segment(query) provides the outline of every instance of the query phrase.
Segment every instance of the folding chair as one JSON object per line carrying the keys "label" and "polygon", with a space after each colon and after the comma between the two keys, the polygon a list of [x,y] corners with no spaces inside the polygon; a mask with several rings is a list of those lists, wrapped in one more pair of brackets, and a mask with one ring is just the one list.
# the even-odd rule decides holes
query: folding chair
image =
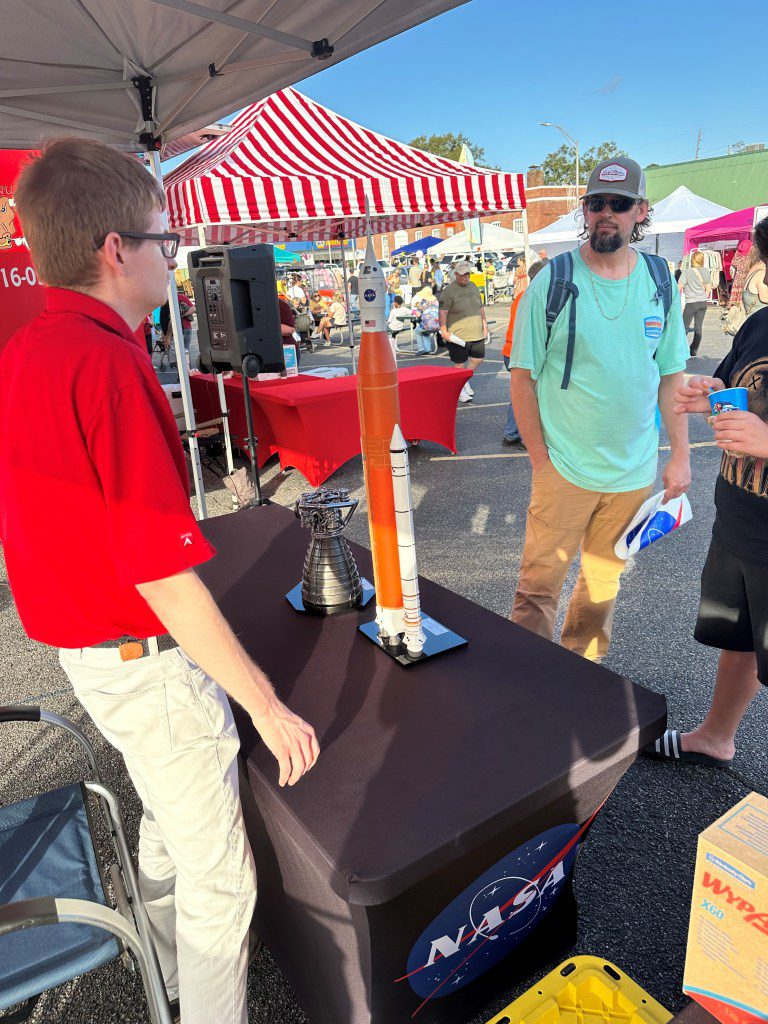
{"label": "folding chair", "polygon": [[[138,963],[153,1024],[172,1024],[166,993],[116,797],[100,780],[93,749],[81,731],[66,719],[33,706],[0,707],[0,722],[44,722],[68,731],[82,747],[90,765],[92,780],[76,783],[0,808],[0,1011],[14,1007],[10,1014],[1,1016],[3,1024],[27,1020],[42,993],[121,956],[132,969],[133,965],[125,950],[130,950]],[[97,799],[114,847],[115,860],[107,868],[117,910],[107,904],[104,879],[92,836],[92,805]]]}

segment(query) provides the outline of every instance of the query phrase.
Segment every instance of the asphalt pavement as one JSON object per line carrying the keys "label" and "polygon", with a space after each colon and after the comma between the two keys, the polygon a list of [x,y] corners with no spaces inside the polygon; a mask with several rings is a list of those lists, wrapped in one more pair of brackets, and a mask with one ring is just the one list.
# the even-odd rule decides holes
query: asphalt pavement
{"label": "asphalt pavement", "polygon": [[[595,823],[576,865],[575,886],[580,906],[579,938],[575,953],[597,955],[612,961],[673,1012],[683,1006],[682,981],[696,836],[751,789],[766,791],[765,692],[761,692],[742,725],[734,768],[727,772],[700,767],[666,765],[640,759],[627,773]],[[458,409],[458,455],[424,441],[410,452],[420,573],[500,614],[508,615],[519,568],[530,483],[528,456],[500,445],[509,392],[497,339],[473,381],[475,401]],[[690,494],[694,520],[671,537],[642,552],[625,571],[607,666],[668,698],[670,725],[686,730],[698,722],[711,696],[717,653],[693,641],[699,581],[713,519],[712,492],[720,458],[705,420],[700,416],[691,422],[693,481]],[[94,741],[105,778],[121,799],[135,850],[140,807],[121,759],[99,736],[73,696],[54,651],[26,639],[15,612],[0,551],[0,703],[38,703],[79,723]],[[143,1022],[148,1020],[137,978],[118,961],[44,996],[31,1020],[48,1024]],[[4,726],[0,754],[0,803],[80,778],[85,766],[67,737],[27,725]],[[264,949],[249,976],[250,1024],[304,1024],[305,1019],[279,969]],[[731,345],[720,329],[717,309],[708,311],[700,357],[689,362],[688,372],[711,372]],[[368,545],[360,457],[336,471],[328,484],[348,487],[362,502],[347,531],[350,538]],[[273,459],[262,473],[265,494],[287,507],[309,486],[298,472],[283,473]],[[220,480],[206,473],[209,515],[226,514],[232,506]],[[349,349],[335,348],[302,355],[302,365],[350,365]],[[465,1024],[482,1024],[539,978],[534,976],[470,1018]],[[497,338],[503,335],[509,307],[493,308]],[[418,361],[401,355],[401,365],[447,364],[446,354]],[[570,573],[561,604],[559,622],[575,579],[575,569]],[[662,431],[660,467],[669,451]],[[515,686],[514,666],[510,666],[509,685]]]}

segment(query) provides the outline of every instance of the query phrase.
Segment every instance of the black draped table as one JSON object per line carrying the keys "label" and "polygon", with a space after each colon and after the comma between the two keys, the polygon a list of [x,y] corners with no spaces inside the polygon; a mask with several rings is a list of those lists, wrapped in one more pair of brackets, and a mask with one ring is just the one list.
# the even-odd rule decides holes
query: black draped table
{"label": "black draped table", "polygon": [[[576,856],[598,811],[643,746],[664,732],[666,700],[537,636],[429,581],[421,580],[423,610],[469,639],[468,647],[403,670],[355,628],[372,617],[372,609],[323,619],[296,614],[283,596],[298,582],[309,538],[288,509],[269,505],[201,523],[219,554],[199,571],[248,651],[269,674],[281,698],[316,728],[323,752],[315,768],[293,788],[278,788],[276,763],[237,707],[244,762],[243,806],[258,871],[257,913],[263,937],[313,1024],[444,1024],[462,1021],[574,942],[577,917],[571,882]],[[361,572],[371,578],[370,552],[351,544]]]}

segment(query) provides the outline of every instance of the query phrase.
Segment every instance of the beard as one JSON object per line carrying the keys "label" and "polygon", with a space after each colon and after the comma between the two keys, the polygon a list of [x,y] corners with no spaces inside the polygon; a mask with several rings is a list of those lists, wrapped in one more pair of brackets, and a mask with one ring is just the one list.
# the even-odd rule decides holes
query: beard
{"label": "beard", "polygon": [[619,250],[627,240],[618,229],[614,231],[596,231],[589,236],[589,243],[594,252],[600,254],[606,254],[613,253]]}

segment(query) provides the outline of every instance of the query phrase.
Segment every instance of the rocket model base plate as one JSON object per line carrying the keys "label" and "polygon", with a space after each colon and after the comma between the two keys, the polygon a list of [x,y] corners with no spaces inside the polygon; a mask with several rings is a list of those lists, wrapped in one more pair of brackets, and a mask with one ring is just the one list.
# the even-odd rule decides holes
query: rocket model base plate
{"label": "rocket model base plate", "polygon": [[405,654],[405,644],[392,645],[384,643],[379,635],[379,629],[375,620],[358,627],[361,632],[383,650],[386,654],[403,667],[410,667],[454,649],[466,646],[469,641],[428,616],[422,616],[422,626],[426,638],[421,656],[415,659],[411,659]]}
{"label": "rocket model base plate", "polygon": [[318,617],[325,615],[333,615],[356,611],[367,606],[374,596],[375,592],[373,585],[366,578],[361,578],[363,589],[361,603],[356,605],[346,604],[330,607],[323,612],[315,611],[309,611],[305,608],[302,598],[302,587],[300,583],[285,595],[286,599],[296,612],[303,614],[308,614]]}

